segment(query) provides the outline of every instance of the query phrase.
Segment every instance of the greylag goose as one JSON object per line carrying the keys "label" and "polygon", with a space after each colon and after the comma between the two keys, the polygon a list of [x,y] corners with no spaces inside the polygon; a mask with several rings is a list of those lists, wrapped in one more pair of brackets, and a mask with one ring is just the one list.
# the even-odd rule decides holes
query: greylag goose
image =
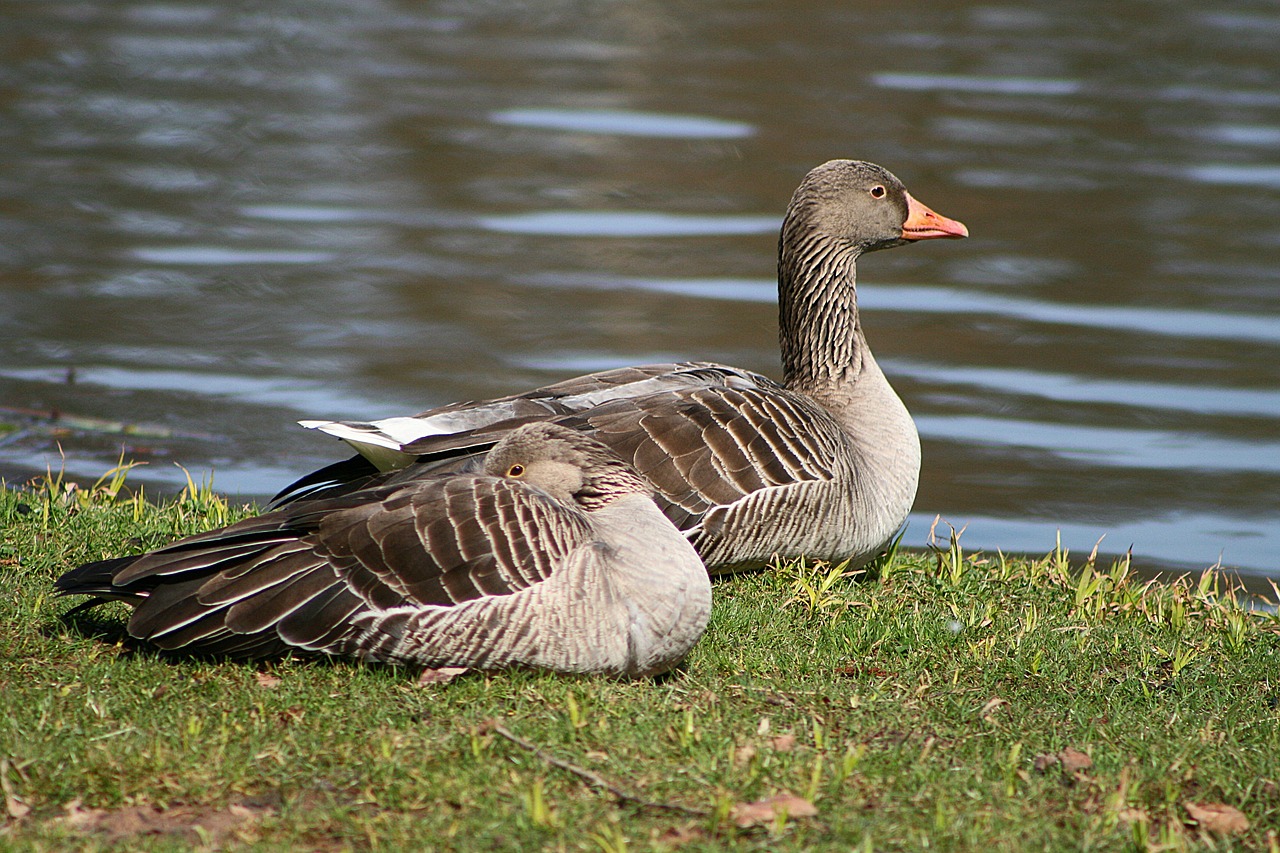
{"label": "greylag goose", "polygon": [[123,600],[135,606],[126,630],[160,649],[243,658],[269,657],[293,650],[428,667],[494,669],[519,666],[637,678],[668,671],[686,655],[707,627],[711,597],[709,576],[694,549],[653,503],[651,486],[609,449],[586,434],[544,422],[524,426],[507,434],[483,459],[484,473],[438,475],[291,505],[145,554],[87,564],[65,574],[55,583],[59,592]]}
{"label": "greylag goose", "polygon": [[307,421],[301,423],[346,440],[361,455],[309,474],[276,496],[277,505],[377,483],[408,482],[421,475],[461,466],[521,423],[550,420],[594,435],[635,467],[654,487],[666,515],[685,532],[713,573],[760,567],[777,558],[804,557],[861,564],[878,554],[904,522],[913,503],[919,478],[920,446],[914,422],[871,355],[856,308],[855,263],[863,253],[928,239],[966,237],[967,228],[916,201],[895,176],[875,163],[835,159],[810,171],[793,195],[780,231],[778,270],[782,383],[735,367],[699,362],[651,365],[599,372],[497,400],[452,404],[416,415],[366,423]]}

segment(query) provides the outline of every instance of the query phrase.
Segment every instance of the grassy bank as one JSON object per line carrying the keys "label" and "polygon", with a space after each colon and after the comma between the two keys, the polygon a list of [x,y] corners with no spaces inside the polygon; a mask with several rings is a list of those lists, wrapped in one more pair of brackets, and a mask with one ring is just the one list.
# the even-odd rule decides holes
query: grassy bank
{"label": "grassy bank", "polygon": [[709,632],[677,674],[657,682],[624,683],[523,673],[466,676],[447,685],[419,685],[411,671],[294,659],[265,665],[167,661],[118,643],[124,609],[116,604],[64,620],[74,602],[50,598],[51,579],[79,562],[148,548],[247,514],[200,488],[162,506],[114,496],[116,482],[92,490],[47,482],[38,489],[0,492],[0,719],[0,849],[218,849],[919,850],[1280,849],[1280,620],[1242,607],[1212,573],[1171,586],[1143,585],[1119,565],[1070,570],[1061,552],[1036,562],[962,553],[958,544],[936,555],[897,555],[875,577],[796,567],[718,581]]}

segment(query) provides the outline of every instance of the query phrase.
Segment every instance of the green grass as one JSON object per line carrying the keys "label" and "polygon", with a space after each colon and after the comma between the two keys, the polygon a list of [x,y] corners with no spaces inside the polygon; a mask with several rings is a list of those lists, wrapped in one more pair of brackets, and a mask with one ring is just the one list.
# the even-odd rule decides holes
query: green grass
{"label": "green grass", "polygon": [[[200,486],[161,506],[122,494],[120,473],[86,490],[50,478],[33,488],[0,491],[0,849],[521,850],[1277,850],[1280,817],[1280,620],[1243,606],[1217,574],[1160,587],[1132,579],[1125,566],[1070,568],[1062,552],[1034,561],[964,553],[957,541],[935,554],[894,554],[872,575],[796,566],[716,581],[712,626],[683,667],[665,680],[627,683],[519,672],[464,677],[446,685],[420,686],[411,671],[338,662],[289,660],[263,665],[166,660],[119,642],[125,609],[115,604],[63,620],[75,602],[51,597],[51,580],[83,561],[139,551],[249,514]],[[1205,828],[1191,812],[1217,803],[1240,811],[1250,828]],[[788,812],[751,820],[742,806],[784,793],[794,796]]]}

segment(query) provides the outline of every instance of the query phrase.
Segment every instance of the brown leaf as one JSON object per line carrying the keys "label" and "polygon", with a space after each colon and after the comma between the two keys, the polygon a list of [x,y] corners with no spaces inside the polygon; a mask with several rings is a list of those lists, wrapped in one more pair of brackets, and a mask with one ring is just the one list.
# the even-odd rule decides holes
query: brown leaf
{"label": "brown leaf", "polygon": [[1037,755],[1033,762],[1033,767],[1037,772],[1044,773],[1051,767],[1060,765],[1065,773],[1074,774],[1081,774],[1092,767],[1093,763],[1091,757],[1085,753],[1072,747],[1067,747],[1056,753]]}
{"label": "brown leaf", "polygon": [[1068,772],[1082,771],[1090,769],[1093,765],[1091,757],[1087,754],[1071,747],[1067,747],[1058,753],[1057,757],[1061,762],[1064,769]]}
{"label": "brown leaf", "polygon": [[292,706],[279,713],[278,718],[282,724],[287,725],[300,722],[305,716],[305,709],[300,706]]}
{"label": "brown leaf", "polygon": [[221,809],[192,806],[177,806],[166,810],[148,806],[137,806],[111,810],[84,808],[78,798],[63,804],[65,825],[80,831],[102,834],[110,841],[114,842],[146,835],[164,835],[193,839],[203,836],[210,836],[215,840],[270,812],[267,808],[235,803]]}
{"label": "brown leaf", "polygon": [[276,676],[266,672],[257,672],[255,675],[257,683],[260,687],[268,689],[273,689],[277,687],[282,683],[282,679]]}
{"label": "brown leaf", "polygon": [[751,744],[746,744],[735,749],[734,758],[734,762],[735,766],[740,767],[747,765],[757,753],[756,747]]}
{"label": "brown leaf", "polygon": [[30,807],[23,803],[15,797],[5,793],[5,802],[6,810],[10,817],[16,819],[20,819],[26,816],[30,811]]}
{"label": "brown leaf", "polygon": [[30,807],[21,801],[15,793],[9,778],[9,761],[3,758],[0,762],[0,788],[3,794],[6,810],[9,816],[16,820],[23,818],[31,811]]}
{"label": "brown leaf", "polygon": [[771,744],[774,750],[781,752],[788,752],[792,751],[795,745],[796,737],[792,734],[782,734],[771,739]]}
{"label": "brown leaf", "polygon": [[102,810],[94,809],[85,809],[80,799],[76,798],[63,804],[62,808],[66,814],[65,821],[68,826],[78,828],[94,821],[98,815],[102,814]]}
{"label": "brown leaf", "polygon": [[744,804],[736,804],[731,810],[731,816],[738,826],[744,828],[769,823],[784,813],[791,819],[803,818],[817,816],[817,811],[811,802],[791,794],[783,794]]}
{"label": "brown leaf", "polygon": [[665,846],[679,847],[692,842],[705,840],[707,836],[704,830],[696,826],[686,826],[684,827],[670,827],[658,837],[658,841]]}
{"label": "brown leaf", "polygon": [[991,722],[992,720],[991,715],[1002,705],[1008,704],[1008,701],[998,697],[994,697],[986,702],[978,714],[986,721]]}
{"label": "brown leaf", "polygon": [[1149,814],[1143,809],[1131,807],[1126,807],[1120,809],[1117,813],[1117,817],[1126,824],[1143,823],[1149,822],[1150,818]]}
{"label": "brown leaf", "polygon": [[417,681],[418,686],[427,686],[441,684],[446,684],[468,671],[468,667],[443,667],[435,669],[424,668],[421,672]]}
{"label": "brown leaf", "polygon": [[1251,826],[1245,815],[1234,807],[1219,803],[1197,803],[1185,801],[1184,806],[1190,816],[1203,829],[1221,835],[1234,835],[1245,831]]}
{"label": "brown leaf", "polygon": [[835,673],[840,676],[850,678],[855,678],[865,676],[877,678],[887,678],[895,675],[895,673],[890,672],[880,667],[872,665],[848,665],[836,668]]}

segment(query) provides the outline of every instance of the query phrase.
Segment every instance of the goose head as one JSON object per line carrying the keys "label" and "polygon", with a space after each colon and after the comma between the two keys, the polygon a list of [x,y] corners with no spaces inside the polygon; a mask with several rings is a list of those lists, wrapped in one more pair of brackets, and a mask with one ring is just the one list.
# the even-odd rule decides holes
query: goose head
{"label": "goose head", "polygon": [[634,470],[604,444],[585,434],[553,423],[525,424],[513,431],[491,449],[485,459],[484,470],[487,475],[519,481],[541,489],[562,503],[575,504],[588,511],[598,509],[627,494],[652,495],[652,489]]}
{"label": "goose head", "polygon": [[968,237],[968,230],[962,223],[938,214],[911,196],[899,179],[883,167],[865,161],[832,160],[810,171],[794,193],[783,225],[781,245],[784,256],[791,247],[799,249],[817,237],[853,255],[927,239]]}

